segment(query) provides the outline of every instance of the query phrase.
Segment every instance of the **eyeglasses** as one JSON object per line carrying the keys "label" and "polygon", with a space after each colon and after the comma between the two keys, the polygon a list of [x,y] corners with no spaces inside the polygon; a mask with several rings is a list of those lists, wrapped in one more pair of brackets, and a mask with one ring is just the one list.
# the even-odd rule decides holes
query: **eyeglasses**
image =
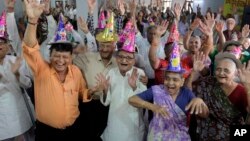
{"label": "eyeglasses", "polygon": [[123,59],[130,61],[134,59],[134,57],[127,56],[117,55],[118,58],[122,60]]}

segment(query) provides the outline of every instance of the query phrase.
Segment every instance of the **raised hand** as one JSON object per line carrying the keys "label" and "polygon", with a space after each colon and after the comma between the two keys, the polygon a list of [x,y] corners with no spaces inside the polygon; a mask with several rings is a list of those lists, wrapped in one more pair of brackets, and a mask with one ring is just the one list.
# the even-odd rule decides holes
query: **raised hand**
{"label": "raised hand", "polygon": [[91,16],[94,12],[94,10],[96,6],[96,0],[87,0],[89,10],[89,14],[91,14]]}
{"label": "raised hand", "polygon": [[136,87],[136,82],[138,78],[138,72],[136,71],[139,71],[135,68],[134,68],[131,75],[128,77],[128,82],[130,86],[133,90],[136,90],[137,86]]}
{"label": "raised hand", "polygon": [[17,57],[14,63],[10,62],[12,61],[8,62],[11,64],[11,71],[15,74],[17,74],[19,69],[21,66],[22,58],[21,57]]}
{"label": "raised hand", "polygon": [[16,1],[17,0],[5,0],[5,3],[7,10],[13,10],[14,12],[14,8]]}
{"label": "raised hand", "polygon": [[202,22],[200,22],[200,24],[199,28],[201,31],[202,32],[206,35],[208,36],[212,36],[213,34],[213,30],[207,25]]}
{"label": "raised hand", "polygon": [[209,11],[206,15],[205,19],[205,23],[212,31],[215,24],[215,21],[214,14],[210,14]]}
{"label": "raised hand", "polygon": [[136,11],[136,4],[135,0],[130,0],[129,2],[130,12],[134,15]]}
{"label": "raised hand", "polygon": [[81,17],[79,17],[77,21],[79,26],[82,31],[86,34],[89,32],[88,26],[84,19]]}
{"label": "raised hand", "polygon": [[250,90],[250,79],[249,80],[250,76],[250,61],[248,61],[248,65],[245,63],[243,67],[239,69],[238,68],[239,77],[241,81],[244,85],[244,86],[248,86],[249,88],[248,90]]}
{"label": "raised hand", "polygon": [[223,6],[220,6],[218,9],[218,13],[222,14],[223,12]]}
{"label": "raised hand", "polygon": [[50,5],[51,1],[49,0],[43,0],[43,2],[45,5],[44,11],[46,14],[50,13]]}
{"label": "raised hand", "polygon": [[202,53],[204,52],[199,52],[195,54],[193,58],[193,71],[198,72],[202,71],[203,70],[205,66],[205,62],[206,58],[204,54]]}
{"label": "raised hand", "polygon": [[162,36],[166,31],[168,27],[169,23],[167,20],[163,20],[165,21],[162,21],[160,25],[157,26],[157,34],[158,36]]}
{"label": "raised hand", "polygon": [[220,21],[218,21],[215,26],[215,28],[218,33],[222,33],[223,31],[224,26],[224,22]]}
{"label": "raised hand", "polygon": [[249,25],[247,24],[246,23],[242,29],[242,36],[243,38],[247,38],[248,37],[250,32]]}
{"label": "raised hand", "polygon": [[199,27],[201,22],[201,19],[197,18],[195,18],[195,19],[191,25],[190,24],[190,28],[192,31]]}
{"label": "raised hand", "polygon": [[182,8],[181,10],[181,5],[179,3],[175,3],[174,6],[174,12],[177,19],[178,21],[180,18],[181,12]]}
{"label": "raised hand", "polygon": [[125,11],[124,2],[123,0],[118,0],[118,5],[120,12],[121,15],[124,15]]}
{"label": "raised hand", "polygon": [[31,19],[38,20],[38,19],[44,10],[45,8],[45,4],[41,4],[35,0],[24,0],[26,10],[28,18]]}
{"label": "raised hand", "polygon": [[110,85],[110,77],[106,78],[102,73],[99,73],[95,78],[97,82],[96,86],[92,89],[94,92],[102,91],[106,92],[104,93],[106,94]]}
{"label": "raised hand", "polygon": [[191,115],[192,114],[197,114],[195,115],[203,113],[208,114],[209,111],[207,106],[201,98],[193,98],[190,102],[186,107],[185,110],[190,110]]}

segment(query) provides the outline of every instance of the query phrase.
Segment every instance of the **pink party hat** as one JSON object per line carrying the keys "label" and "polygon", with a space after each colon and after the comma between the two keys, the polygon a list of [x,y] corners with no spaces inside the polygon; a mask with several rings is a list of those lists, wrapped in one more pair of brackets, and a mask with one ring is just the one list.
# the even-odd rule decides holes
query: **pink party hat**
{"label": "pink party hat", "polygon": [[101,11],[100,16],[98,20],[98,28],[100,29],[104,29],[106,24],[106,19],[105,18],[104,11]]}
{"label": "pink party hat", "polygon": [[170,34],[168,38],[167,43],[172,42],[178,41],[179,39],[179,34],[176,23],[173,23],[173,24],[170,30]]}
{"label": "pink party hat", "polygon": [[119,42],[124,43],[128,37],[131,32],[133,28],[133,25],[131,21],[129,20],[126,24],[125,28],[124,29],[121,33],[119,37]]}
{"label": "pink party hat", "polygon": [[179,73],[183,73],[186,71],[182,68],[181,64],[180,51],[180,50],[177,42],[174,42],[173,45],[174,46],[173,49],[169,62],[167,69],[164,70],[166,71]]}
{"label": "pink party hat", "polygon": [[0,19],[0,38],[5,40],[9,40],[8,37],[7,29],[6,24],[6,13],[4,10],[3,12]]}
{"label": "pink party hat", "polygon": [[127,52],[134,53],[135,51],[135,31],[131,31],[129,35],[126,39],[126,40],[123,45],[121,49],[122,50]]}

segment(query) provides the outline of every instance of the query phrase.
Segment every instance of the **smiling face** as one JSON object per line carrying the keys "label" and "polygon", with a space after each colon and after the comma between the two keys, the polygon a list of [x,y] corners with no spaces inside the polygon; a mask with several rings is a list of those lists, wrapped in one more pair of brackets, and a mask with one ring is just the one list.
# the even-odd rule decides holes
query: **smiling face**
{"label": "smiling face", "polygon": [[235,25],[235,20],[231,18],[229,18],[226,22],[227,28],[230,32],[231,31],[234,29]]}
{"label": "smiling face", "polygon": [[234,60],[228,59],[222,59],[217,62],[215,73],[216,78],[219,83],[224,84],[230,82],[232,82],[235,77],[236,71],[236,64],[232,61]]}
{"label": "smiling face", "polygon": [[200,50],[201,46],[201,39],[197,36],[193,37],[191,37],[189,43],[189,51],[193,53],[194,54],[198,52]]}
{"label": "smiling face", "polygon": [[178,93],[180,89],[183,85],[184,83],[184,79],[181,74],[173,72],[165,72],[165,77],[164,84],[166,88],[170,95],[173,95],[178,94]]}
{"label": "smiling face", "polygon": [[135,62],[135,57],[134,53],[130,53],[125,51],[119,51],[117,54],[116,58],[119,69],[122,75],[125,75],[127,71],[129,71],[134,66]]}
{"label": "smiling face", "polygon": [[72,54],[70,52],[66,52],[56,51],[54,48],[51,53],[50,61],[52,66],[56,71],[58,73],[62,73],[66,72],[68,67],[72,62]]}
{"label": "smiling face", "polygon": [[102,59],[105,59],[110,60],[112,56],[115,49],[115,43],[113,42],[99,42],[99,52]]}

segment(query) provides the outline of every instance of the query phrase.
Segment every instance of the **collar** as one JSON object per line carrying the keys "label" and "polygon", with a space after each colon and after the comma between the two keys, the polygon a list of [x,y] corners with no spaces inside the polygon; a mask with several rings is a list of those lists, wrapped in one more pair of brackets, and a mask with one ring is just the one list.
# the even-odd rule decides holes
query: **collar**
{"label": "collar", "polygon": [[[73,65],[69,65],[68,67],[68,71],[66,75],[66,77],[71,77],[72,78],[73,77],[72,66]],[[50,65],[50,70],[51,74],[56,74],[57,75],[58,74],[54,68]]]}
{"label": "collar", "polygon": [[[115,60],[113,56],[112,56],[107,65],[107,66],[113,64],[114,64]],[[98,61],[102,61],[102,59],[100,55],[100,53],[98,53],[97,58]]]}

